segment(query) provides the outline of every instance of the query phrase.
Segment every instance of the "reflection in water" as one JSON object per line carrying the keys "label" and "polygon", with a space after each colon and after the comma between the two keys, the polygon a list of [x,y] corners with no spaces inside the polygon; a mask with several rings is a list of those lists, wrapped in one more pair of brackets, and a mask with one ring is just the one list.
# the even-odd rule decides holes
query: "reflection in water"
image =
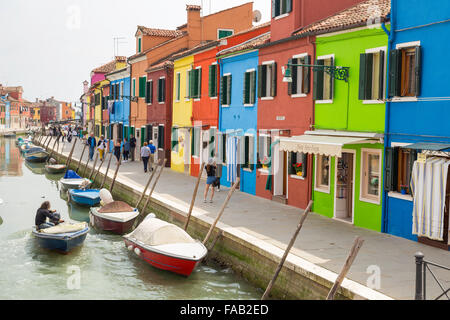
{"label": "reflection in water", "polygon": [[31,171],[35,174],[41,175],[45,173],[45,164],[43,163],[35,163],[27,161],[25,161],[25,166]]}
{"label": "reflection in water", "polygon": [[[41,248],[31,233],[37,208],[46,200],[50,201],[52,208],[58,210],[65,221],[72,222],[89,221],[89,208],[81,207],[67,202],[67,193],[60,188],[58,181],[62,175],[42,174],[34,167],[25,166],[22,160],[21,167],[13,169],[22,173],[20,177],[12,176],[7,172],[0,179],[0,196],[7,201],[0,207],[0,214],[4,220],[0,228],[0,289],[0,299],[46,299],[50,300],[73,299],[90,300],[95,299],[253,299],[260,297],[261,293],[246,282],[239,279],[227,269],[212,265],[201,265],[187,278],[151,267],[126,248],[122,236],[104,233],[91,229],[83,245],[64,255]],[[81,281],[79,290],[71,290],[67,289],[68,269],[74,266],[80,267]],[[17,148],[12,138],[10,152]],[[5,141],[0,137],[0,143],[5,147]]]}
{"label": "reflection in water", "polygon": [[0,217],[0,225],[4,224],[3,223],[3,220],[1,216]]}
{"label": "reflection in water", "polygon": [[22,176],[22,166],[23,160],[20,154],[20,150],[15,146],[15,139],[9,138],[0,139],[0,176]]}

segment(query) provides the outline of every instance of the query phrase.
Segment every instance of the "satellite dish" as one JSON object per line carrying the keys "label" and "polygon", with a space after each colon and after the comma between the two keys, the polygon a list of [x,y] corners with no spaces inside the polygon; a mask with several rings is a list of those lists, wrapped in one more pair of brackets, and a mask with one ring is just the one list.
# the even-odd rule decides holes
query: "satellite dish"
{"label": "satellite dish", "polygon": [[259,10],[255,10],[253,13],[253,22],[257,23],[261,21],[262,15],[260,11]]}

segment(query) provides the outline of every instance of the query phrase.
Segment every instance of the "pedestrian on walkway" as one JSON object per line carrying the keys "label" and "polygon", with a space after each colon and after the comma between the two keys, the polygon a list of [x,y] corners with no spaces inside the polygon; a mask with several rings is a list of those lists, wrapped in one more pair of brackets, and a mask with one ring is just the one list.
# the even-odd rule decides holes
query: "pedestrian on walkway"
{"label": "pedestrian on walkway", "polygon": [[150,144],[148,146],[151,152],[149,160],[150,167],[150,171],[153,171],[154,155],[155,157],[156,147],[154,145],[152,140],[150,140]]}
{"label": "pedestrian on walkway", "polygon": [[135,139],[133,135],[130,135],[130,145],[131,161],[133,161],[134,163],[135,159],[135,155],[136,141],[136,137]]}
{"label": "pedestrian on walkway", "polygon": [[117,160],[118,163],[120,161],[121,151],[121,139],[117,139],[115,144],[114,147],[114,154]]}
{"label": "pedestrian on walkway", "polygon": [[105,155],[106,145],[106,141],[103,135],[102,135],[99,140],[97,146],[97,148],[99,153],[100,159],[100,161],[103,161],[104,153]]}
{"label": "pedestrian on walkway", "polygon": [[205,169],[207,173],[207,179],[204,194],[204,203],[208,202],[207,201],[207,197],[210,186],[211,186],[211,192],[210,203],[213,203],[213,199],[215,191],[214,184],[217,178],[216,177],[216,165],[213,159],[209,158],[207,166],[206,165]]}
{"label": "pedestrian on walkway", "polygon": [[125,138],[124,137],[123,146],[123,156],[124,162],[128,162],[130,149],[130,142]]}
{"label": "pedestrian on walkway", "polygon": [[149,159],[151,154],[151,151],[149,147],[147,142],[144,142],[144,146],[141,149],[141,156],[144,166],[144,172],[147,172],[147,168]]}
{"label": "pedestrian on walkway", "polygon": [[[220,189],[221,185],[220,181],[222,174],[223,164],[220,164],[216,165],[216,180],[213,186],[218,188],[217,191],[220,192]],[[216,158],[217,160],[217,156],[216,154]]]}
{"label": "pedestrian on walkway", "polygon": [[72,131],[71,127],[69,127],[67,135],[67,140],[70,144],[72,140]]}
{"label": "pedestrian on walkway", "polygon": [[95,133],[91,133],[90,137],[88,138],[87,143],[89,147],[89,161],[92,161],[93,159],[94,152],[96,147],[96,140],[94,134]]}

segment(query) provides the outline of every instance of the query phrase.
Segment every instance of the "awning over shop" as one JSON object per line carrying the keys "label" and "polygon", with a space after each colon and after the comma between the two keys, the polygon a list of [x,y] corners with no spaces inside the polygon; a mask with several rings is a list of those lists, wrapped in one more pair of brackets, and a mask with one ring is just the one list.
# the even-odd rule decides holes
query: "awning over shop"
{"label": "awning over shop", "polygon": [[303,135],[301,136],[296,136],[292,137],[280,138],[280,147],[281,151],[321,154],[328,156],[334,156],[341,157],[342,153],[342,146],[349,144],[359,144],[372,141],[366,137],[349,137],[337,136],[315,135]]}
{"label": "awning over shop", "polygon": [[450,144],[429,143],[422,142],[418,143],[416,143],[408,145],[403,146],[402,148],[411,149],[421,150],[440,151],[444,151],[448,149],[450,149]]}

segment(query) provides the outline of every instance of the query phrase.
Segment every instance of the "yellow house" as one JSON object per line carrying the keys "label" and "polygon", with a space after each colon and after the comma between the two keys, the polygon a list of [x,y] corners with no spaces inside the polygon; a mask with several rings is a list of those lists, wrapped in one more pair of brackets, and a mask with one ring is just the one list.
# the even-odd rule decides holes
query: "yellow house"
{"label": "yellow house", "polygon": [[191,152],[190,148],[191,140],[192,121],[191,121],[193,105],[193,99],[190,98],[190,75],[192,72],[194,64],[194,56],[188,56],[174,61],[174,73],[173,96],[173,102],[172,137],[171,169],[175,171],[190,173],[190,164]]}

